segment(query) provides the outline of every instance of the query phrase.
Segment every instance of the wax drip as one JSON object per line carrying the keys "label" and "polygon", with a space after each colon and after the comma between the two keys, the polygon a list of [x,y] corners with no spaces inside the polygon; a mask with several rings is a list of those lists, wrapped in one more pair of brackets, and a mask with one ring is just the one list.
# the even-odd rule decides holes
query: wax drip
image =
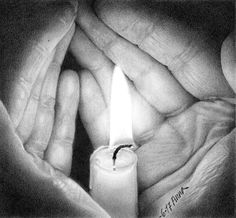
{"label": "wax drip", "polygon": [[119,151],[120,150],[123,148],[127,148],[125,147],[129,148],[132,147],[132,144],[128,144],[126,145],[121,145],[116,148],[113,154],[113,158],[112,156],[113,162],[113,170],[116,170],[115,166],[115,162],[117,157],[117,154]]}

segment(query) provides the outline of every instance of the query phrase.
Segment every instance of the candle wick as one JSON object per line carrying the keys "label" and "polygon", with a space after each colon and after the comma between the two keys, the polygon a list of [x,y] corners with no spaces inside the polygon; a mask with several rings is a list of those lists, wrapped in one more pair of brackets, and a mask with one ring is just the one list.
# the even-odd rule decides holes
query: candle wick
{"label": "candle wick", "polygon": [[130,147],[128,148],[132,147],[132,144],[127,144],[125,145],[121,145],[116,148],[113,154],[113,158],[112,156],[113,162],[113,170],[116,170],[115,163],[117,156],[118,152],[123,148]]}
{"label": "candle wick", "polygon": [[113,159],[113,171],[117,170],[116,169],[115,163],[115,159]]}

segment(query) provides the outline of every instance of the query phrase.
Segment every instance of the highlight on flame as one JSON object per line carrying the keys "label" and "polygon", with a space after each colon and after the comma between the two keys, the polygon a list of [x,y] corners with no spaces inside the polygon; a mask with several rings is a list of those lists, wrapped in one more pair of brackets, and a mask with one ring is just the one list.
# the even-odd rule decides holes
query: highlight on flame
{"label": "highlight on flame", "polygon": [[128,85],[127,80],[120,67],[116,66],[114,68],[112,82],[111,94],[110,113],[110,141],[109,145],[112,146],[117,146],[123,144],[132,144],[133,142],[132,127],[132,111],[131,98]]}

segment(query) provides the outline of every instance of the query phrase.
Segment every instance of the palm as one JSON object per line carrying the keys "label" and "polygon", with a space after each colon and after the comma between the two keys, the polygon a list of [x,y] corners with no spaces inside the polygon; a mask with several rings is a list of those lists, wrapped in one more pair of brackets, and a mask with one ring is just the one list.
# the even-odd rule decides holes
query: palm
{"label": "palm", "polygon": [[[234,127],[234,110],[232,104],[217,100],[215,101],[202,101],[194,104],[189,108],[178,115],[167,118],[163,124],[159,126],[158,130],[154,131],[154,135],[137,150],[139,161],[139,182],[141,190],[140,203],[144,210],[154,208],[156,211],[165,204],[170,196],[178,192],[178,188],[185,186],[190,187],[188,191],[189,200],[198,199],[202,199],[202,196],[198,196],[196,190],[203,190],[204,185],[208,186],[205,190],[206,193],[211,189],[213,184],[219,182],[222,175],[226,170],[223,165],[233,148],[228,147],[225,155],[225,147],[220,147],[216,144],[225,137]],[[209,175],[205,174],[203,170],[210,171],[214,171]],[[223,168],[216,170],[221,163]],[[212,157],[208,157],[212,152]],[[215,189],[215,193],[220,190]],[[214,161],[216,158],[219,162]],[[213,150],[217,150],[214,154]],[[202,167],[198,167],[201,163]],[[160,200],[161,196],[164,200]],[[159,208],[157,206],[159,203]]]}
{"label": "palm", "polygon": [[[188,191],[191,199],[198,198],[195,191],[204,187],[204,185],[208,185],[208,191],[210,191],[215,182],[220,182],[222,174],[229,170],[223,165],[227,165],[226,160],[233,148],[227,148],[226,153],[224,147],[217,148],[216,143],[225,137],[234,127],[234,107],[229,103],[219,100],[200,101],[193,104],[179,114],[164,119],[160,118],[160,113],[149,104],[146,101],[138,92],[132,89],[133,115],[133,127],[134,139],[139,147],[136,151],[138,158],[138,181],[140,194],[140,208],[144,213],[155,215],[164,203],[168,202],[168,198],[175,193],[178,187],[187,186],[191,188]],[[90,138],[95,148],[101,145],[108,144],[109,140],[108,136],[109,130],[109,108],[104,105],[93,105],[102,100],[98,98],[102,96],[101,90],[95,84],[91,76],[90,80],[85,83],[90,92],[91,96],[84,90],[81,91],[82,97],[84,96],[84,104],[91,104],[85,106],[81,105],[80,112]],[[215,170],[212,175],[213,181],[209,180],[206,175],[196,175],[204,169]],[[88,107],[95,108],[100,111],[95,118],[90,115],[87,109]],[[208,151],[214,147],[217,150],[210,159],[204,156],[209,156]],[[196,172],[195,170],[201,161],[203,164],[203,168]],[[222,168],[216,172],[216,170],[222,163]],[[221,162],[216,162],[212,163],[215,158]],[[82,82],[85,76],[85,74],[82,74]],[[96,102],[91,103],[95,98]],[[215,192],[220,191],[215,188]],[[164,196],[164,200],[159,199]]]}
{"label": "palm", "polygon": [[[97,13],[105,23],[122,36],[120,37],[100,22],[87,6],[82,7],[78,14],[77,21],[93,43],[104,52],[106,56],[93,45],[81,30],[77,29],[71,48],[79,63],[91,72],[84,71],[81,76],[81,99],[80,112],[89,135],[95,147],[108,143],[109,129],[109,97],[111,82],[111,78],[114,62],[120,66],[131,81],[130,86],[133,105],[133,130],[134,138],[139,147],[136,151],[139,159],[138,166],[138,179],[140,191],[140,208],[143,214],[150,215],[157,215],[166,202],[180,187],[185,185],[189,187],[188,193],[182,203],[194,208],[206,196],[210,198],[209,190],[214,187],[215,191],[210,194],[218,193],[217,187],[221,184],[221,177],[225,170],[232,148],[220,146],[234,126],[233,116],[234,112],[232,105],[220,99],[221,96],[232,96],[232,92],[221,72],[220,61],[212,48],[200,41],[188,43],[188,38],[192,35],[181,26],[177,26],[182,30],[174,29],[172,21],[167,18],[166,25],[170,27],[169,32],[165,32],[160,25],[153,26],[150,19],[146,20],[142,16],[145,10],[139,13],[127,4],[106,3],[97,6]],[[204,52],[199,53],[198,49],[205,48]],[[174,41],[170,46],[164,43]],[[222,167],[218,171],[216,170],[222,163]],[[181,31],[186,32],[184,37]],[[201,101],[196,99],[209,99]],[[204,209],[209,209],[207,204]],[[204,173],[210,171],[209,175]]]}

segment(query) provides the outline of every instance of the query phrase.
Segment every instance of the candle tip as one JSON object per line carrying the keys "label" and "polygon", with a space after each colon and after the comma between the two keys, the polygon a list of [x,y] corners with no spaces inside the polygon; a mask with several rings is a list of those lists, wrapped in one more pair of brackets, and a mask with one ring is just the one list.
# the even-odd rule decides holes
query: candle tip
{"label": "candle tip", "polygon": [[115,171],[116,170],[115,163],[117,157],[117,153],[118,153],[120,149],[125,148],[129,147],[128,148],[132,147],[132,144],[127,144],[129,145],[121,145],[116,148],[113,154],[113,158],[112,156],[113,162],[113,170]]}

